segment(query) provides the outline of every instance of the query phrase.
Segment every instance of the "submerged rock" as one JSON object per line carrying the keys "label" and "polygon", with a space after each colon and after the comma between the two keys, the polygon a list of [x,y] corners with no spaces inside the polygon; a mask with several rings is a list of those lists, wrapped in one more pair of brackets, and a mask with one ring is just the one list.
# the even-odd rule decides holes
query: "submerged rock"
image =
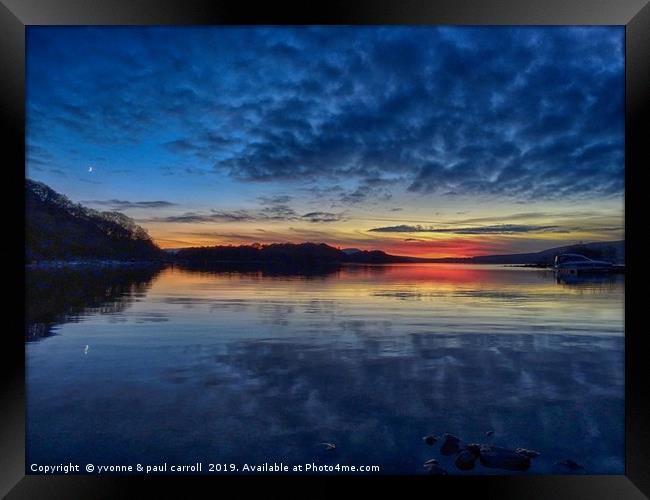
{"label": "submerged rock", "polygon": [[425,443],[430,446],[432,446],[438,439],[438,437],[433,435],[429,435],[422,438]]}
{"label": "submerged rock", "polygon": [[534,451],[536,450],[531,450],[524,448],[519,448],[515,449],[515,452],[526,456],[530,458],[535,458],[541,456],[540,452]]}
{"label": "submerged rock", "polygon": [[585,471],[585,470],[584,466],[570,459],[564,459],[564,460],[556,462],[554,463],[557,465],[564,467],[569,470],[574,471]]}
{"label": "submerged rock", "polygon": [[477,457],[479,456],[480,452],[481,444],[473,443],[471,443],[465,446],[466,451],[467,450]]}
{"label": "submerged rock", "polygon": [[447,475],[448,473],[445,469],[436,464],[434,464],[428,467],[428,474],[433,475]]}
{"label": "submerged rock", "polygon": [[480,447],[479,459],[481,463],[484,467],[493,468],[516,471],[525,471],[530,467],[531,463],[530,457],[512,450],[495,446],[485,445]]}
{"label": "submerged rock", "polygon": [[457,468],[461,470],[470,470],[474,468],[477,456],[467,449],[460,452],[456,458],[454,462]]}
{"label": "submerged rock", "polygon": [[458,453],[461,449],[461,442],[459,438],[450,434],[446,433],[442,435],[444,440],[440,449],[441,454],[446,455],[450,455]]}

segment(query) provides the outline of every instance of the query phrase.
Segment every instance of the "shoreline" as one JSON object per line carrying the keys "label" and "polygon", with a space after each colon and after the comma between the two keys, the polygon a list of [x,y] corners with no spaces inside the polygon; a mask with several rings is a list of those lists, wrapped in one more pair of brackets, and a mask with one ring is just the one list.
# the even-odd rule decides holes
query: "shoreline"
{"label": "shoreline", "polygon": [[37,261],[24,264],[27,269],[55,269],[71,267],[132,267],[155,266],[161,266],[173,263],[172,262],[162,261],[131,261],[109,260],[54,260],[50,261]]}
{"label": "shoreline", "polygon": [[[307,263],[294,263],[269,261],[223,260],[218,260],[198,262],[165,260],[148,260],[128,261],[104,259],[94,260],[44,260],[25,263],[25,269],[53,269],[95,267],[144,267],[176,265],[190,267],[205,267],[230,265],[239,266],[266,266],[297,267],[301,268],[310,267],[319,268],[319,267],[348,265],[355,266],[381,266],[403,264],[435,264],[469,266],[495,266],[507,268],[522,268],[553,271],[554,267],[541,264],[520,264],[473,262],[355,262],[328,262],[322,261]],[[625,265],[618,264],[612,273],[624,273]]]}

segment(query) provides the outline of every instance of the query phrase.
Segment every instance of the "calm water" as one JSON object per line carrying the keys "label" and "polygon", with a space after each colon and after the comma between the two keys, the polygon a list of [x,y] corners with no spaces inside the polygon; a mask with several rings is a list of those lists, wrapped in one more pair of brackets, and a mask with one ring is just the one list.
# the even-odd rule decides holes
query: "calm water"
{"label": "calm water", "polygon": [[[450,460],[422,442],[422,435],[450,432],[469,442],[489,442],[508,447],[527,447],[542,453],[526,474],[565,473],[553,463],[568,457],[584,465],[588,473],[624,474],[624,283],[622,277],[564,283],[547,271],[505,267],[425,264],[353,266],[306,275],[251,270],[113,269],[30,272],[28,285],[29,303],[27,341],[27,463],[131,464],[255,463],[380,465],[383,473],[423,474],[422,462],[435,456],[451,474],[502,474],[506,472],[478,466],[471,472],[459,472]],[[336,450],[321,450],[320,442],[335,442]]]}

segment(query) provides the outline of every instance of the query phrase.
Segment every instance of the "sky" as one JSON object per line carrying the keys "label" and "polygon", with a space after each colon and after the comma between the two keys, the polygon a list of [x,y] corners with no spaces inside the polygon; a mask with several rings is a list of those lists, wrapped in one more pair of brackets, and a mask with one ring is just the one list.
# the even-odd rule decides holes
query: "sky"
{"label": "sky", "polygon": [[27,27],[26,110],[26,175],[93,209],[121,211],[143,226],[161,247],[286,242],[324,242],[340,248],[380,249],[393,254],[428,257],[463,256],[536,251],[569,243],[624,239],[624,27]]}

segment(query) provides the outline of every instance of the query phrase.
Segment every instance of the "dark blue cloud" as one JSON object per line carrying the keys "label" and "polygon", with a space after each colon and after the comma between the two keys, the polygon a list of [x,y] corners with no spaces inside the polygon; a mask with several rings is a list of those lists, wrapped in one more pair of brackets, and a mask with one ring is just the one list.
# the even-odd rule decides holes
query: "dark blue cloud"
{"label": "dark blue cloud", "polygon": [[558,226],[554,225],[528,225],[502,224],[500,225],[473,227],[457,227],[437,228],[418,225],[403,225],[382,227],[370,229],[371,232],[398,233],[431,233],[468,234],[506,234],[565,231]]}
{"label": "dark blue cloud", "polygon": [[[246,182],[299,182],[310,186],[348,184],[338,195],[341,203],[352,204],[391,195],[391,186],[402,185],[416,196],[435,192],[465,195],[486,194],[523,200],[621,195],[624,183],[624,69],[622,27],[473,28],[469,27],[174,28],[29,28],[27,42],[28,155],[35,167],[60,155],[56,145],[72,139],[110,151],[146,143],[150,156],[166,166],[178,164],[178,172],[206,172]],[[390,175],[394,183],[383,183]]]}
{"label": "dark blue cloud", "polygon": [[311,222],[315,223],[324,222],[333,222],[341,220],[342,218],[341,214],[337,214],[328,212],[312,212],[302,215],[302,219]]}
{"label": "dark blue cloud", "polygon": [[163,208],[175,206],[176,204],[165,200],[147,201],[131,201],[125,200],[112,199],[108,200],[83,200],[82,203],[90,205],[101,206],[107,206],[114,210],[137,209],[141,208],[145,209],[156,208]]}
{"label": "dark blue cloud", "polygon": [[300,221],[314,223],[323,223],[340,221],[344,219],[343,213],[334,213],[318,211],[300,214],[291,208],[285,205],[278,205],[263,208],[262,210],[239,210],[227,211],[214,209],[207,213],[189,212],[177,215],[159,216],[141,220],[145,222],[199,223],[210,222],[228,223],[233,222],[258,222],[281,221]]}

